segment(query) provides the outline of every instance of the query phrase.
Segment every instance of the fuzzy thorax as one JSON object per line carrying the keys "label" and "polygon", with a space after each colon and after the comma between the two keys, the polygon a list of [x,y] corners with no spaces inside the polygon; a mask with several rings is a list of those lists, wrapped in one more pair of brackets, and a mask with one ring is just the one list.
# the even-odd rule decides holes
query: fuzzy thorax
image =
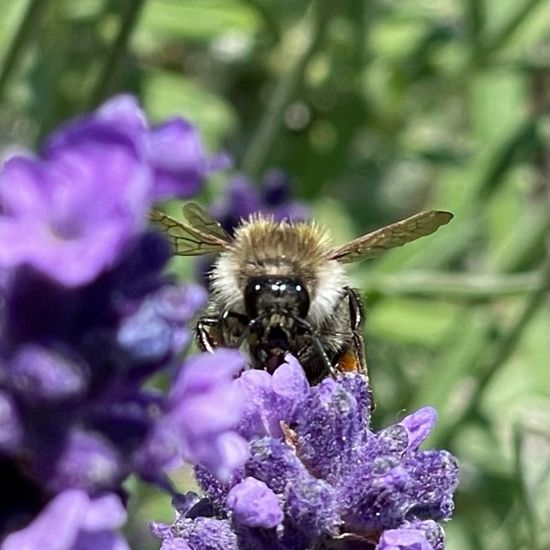
{"label": "fuzzy thorax", "polygon": [[331,244],[327,232],[314,223],[276,222],[272,219],[254,215],[236,230],[235,239],[229,248],[221,254],[212,271],[212,287],[216,301],[226,309],[241,311],[244,298],[243,292],[249,278],[264,275],[277,275],[299,279],[307,288],[311,303],[308,318],[316,324],[320,323],[333,313],[347,280],[342,265],[336,261],[328,259]]}

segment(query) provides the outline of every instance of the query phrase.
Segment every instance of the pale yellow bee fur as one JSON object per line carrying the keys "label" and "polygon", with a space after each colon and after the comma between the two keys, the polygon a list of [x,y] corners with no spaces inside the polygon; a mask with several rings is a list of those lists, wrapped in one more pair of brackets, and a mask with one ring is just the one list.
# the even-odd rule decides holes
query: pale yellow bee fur
{"label": "pale yellow bee fur", "polygon": [[244,289],[250,277],[265,275],[280,275],[299,279],[305,285],[310,297],[310,307],[307,319],[318,325],[328,319],[332,314],[342,294],[342,288],[349,284],[342,265],[337,261],[327,259],[332,246],[328,233],[315,223],[291,222],[277,222],[270,218],[256,215],[243,222],[236,231],[234,241],[220,255],[212,271],[212,289],[216,302],[231,310],[243,312]]}

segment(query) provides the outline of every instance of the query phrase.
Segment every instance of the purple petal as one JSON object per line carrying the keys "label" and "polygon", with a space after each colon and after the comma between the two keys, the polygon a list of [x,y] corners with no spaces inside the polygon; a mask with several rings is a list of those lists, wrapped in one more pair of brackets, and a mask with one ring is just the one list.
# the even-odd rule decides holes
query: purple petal
{"label": "purple petal", "polygon": [[375,550],[433,550],[432,546],[427,541],[422,531],[406,529],[395,529],[391,530],[388,530],[383,533]]}
{"label": "purple petal", "polygon": [[[5,163],[0,176],[0,202],[6,202],[6,215],[0,216],[0,265],[10,268],[26,263],[55,280],[67,286],[79,286],[89,282],[104,270],[112,267],[131,238],[144,227],[151,179],[149,168],[140,156],[138,145],[128,136],[105,123],[87,121],[80,124],[73,124],[52,137],[45,160],[18,157]],[[18,233],[19,239],[13,240]]]}
{"label": "purple petal", "polygon": [[233,431],[242,415],[244,404],[243,394],[233,378],[245,365],[245,357],[239,351],[219,349],[212,354],[204,353],[190,359],[175,380],[170,397],[170,409],[164,421],[167,430],[173,429],[180,438],[183,456],[188,460],[205,466],[222,478],[227,479],[236,467],[241,466],[248,456],[248,443]]}
{"label": "purple petal", "polygon": [[189,359],[172,385],[171,398],[174,402],[179,402],[189,395],[205,394],[217,388],[224,388],[246,364],[246,357],[238,351],[229,349],[219,349],[212,353],[204,353],[193,356]]}
{"label": "purple petal", "polygon": [[147,121],[145,115],[141,109],[137,100],[133,95],[123,94],[112,98],[103,104],[96,112],[96,116],[101,119],[113,123],[120,124],[131,130],[136,131],[145,130],[147,127]]}
{"label": "purple petal", "polygon": [[274,218],[277,221],[287,220],[300,221],[308,220],[311,216],[309,209],[301,202],[293,201],[292,202],[271,208],[269,212]]}
{"label": "purple petal", "polygon": [[310,391],[310,387],[302,367],[296,358],[288,353],[285,358],[285,362],[276,369],[272,377],[272,386],[275,393],[287,399],[295,404],[300,404]]}
{"label": "purple petal", "polygon": [[289,355],[286,362],[276,369],[273,375],[261,370],[251,369],[243,372],[236,382],[244,395],[245,408],[243,416],[239,424],[239,433],[249,439],[256,436],[272,435],[276,437],[282,436],[281,421],[289,425],[294,419],[294,414],[296,409],[309,393],[310,388],[302,368],[298,361]]}
{"label": "purple petal", "polygon": [[37,400],[54,401],[76,397],[84,392],[87,386],[87,378],[83,366],[70,361],[59,353],[34,345],[29,345],[21,348],[10,363],[8,371],[13,388],[25,398],[33,402]]}
{"label": "purple petal", "polygon": [[188,322],[205,304],[208,297],[208,293],[203,287],[196,285],[181,285],[177,286],[165,286],[158,294],[155,301],[155,307],[158,313],[166,320],[176,322]]}
{"label": "purple petal", "polygon": [[289,175],[282,170],[274,168],[267,171],[263,177],[262,188],[265,203],[270,206],[274,207],[285,203],[290,199],[291,193],[291,181]]}
{"label": "purple petal", "polygon": [[44,550],[70,550],[75,542],[89,502],[89,498],[83,491],[75,490],[68,490],[55,497],[32,523],[24,529],[8,536],[2,546],[2,550],[17,550],[37,548]]}
{"label": "purple petal", "polygon": [[227,481],[233,475],[234,471],[245,463],[249,455],[249,449],[247,441],[238,434],[230,432],[226,432],[218,434],[210,434],[203,437],[188,438],[187,443],[184,449],[184,456],[190,462],[201,465],[205,467],[216,475],[217,478],[223,481]]}
{"label": "purple petal", "polygon": [[121,527],[126,521],[127,514],[119,498],[113,494],[109,494],[90,501],[88,509],[83,520],[82,527],[89,531],[98,531],[104,529],[113,529]]}
{"label": "purple petal", "polygon": [[126,541],[117,533],[109,531],[97,531],[95,532],[80,532],[75,543],[70,550],[130,550],[130,548]]}
{"label": "purple petal", "polygon": [[170,197],[187,198],[197,193],[200,189],[207,171],[207,160],[201,139],[195,127],[187,121],[180,118],[174,118],[149,132],[147,144],[148,158],[154,168],[156,179],[154,193],[154,199],[160,199]]}
{"label": "purple petal", "polygon": [[9,395],[5,391],[0,391],[0,450],[10,453],[15,452],[21,444],[23,439],[23,431],[18,414],[13,401]]}
{"label": "purple petal", "polygon": [[56,461],[55,472],[48,474],[50,459],[48,455],[39,458],[39,468],[47,477],[47,483],[53,489],[59,491],[67,488],[76,487],[92,492],[98,489],[113,488],[117,487],[122,477],[120,458],[114,447],[103,438],[98,435],[85,432],[79,429],[74,429],[69,436],[62,454]]}
{"label": "purple petal", "polygon": [[266,484],[252,477],[247,477],[240,483],[234,486],[229,493],[227,499],[227,506],[233,513],[233,518],[240,523],[252,527],[256,527],[273,528],[282,522],[284,515],[278,498],[272,490],[268,488]]}
{"label": "purple petal", "polygon": [[433,429],[437,420],[437,413],[435,409],[431,407],[424,407],[404,418],[399,424],[403,425],[406,429],[409,437],[408,450],[417,450],[421,444],[429,435]]}
{"label": "purple petal", "polygon": [[45,190],[41,189],[40,183],[43,177],[42,168],[37,159],[27,154],[20,154],[7,159],[4,164],[0,173],[0,198],[3,212],[11,215],[28,214],[43,212],[45,205]]}
{"label": "purple petal", "polygon": [[39,548],[45,550],[129,550],[128,544],[117,534],[112,532],[108,528],[122,525],[127,517],[118,497],[109,495],[96,500],[90,499],[84,491],[76,490],[68,490],[59,494],[46,506],[35,520],[23,530],[13,533],[7,537],[2,546],[2,550],[18,550]]}
{"label": "purple petal", "polygon": [[234,166],[234,160],[232,156],[226,152],[222,152],[214,155],[208,159],[207,164],[207,170],[210,172],[228,170]]}
{"label": "purple petal", "polygon": [[154,305],[146,302],[141,307],[135,314],[125,319],[121,324],[117,332],[116,339],[120,347],[127,352],[136,363],[141,364],[161,361],[171,353],[174,333],[169,324],[159,316]]}

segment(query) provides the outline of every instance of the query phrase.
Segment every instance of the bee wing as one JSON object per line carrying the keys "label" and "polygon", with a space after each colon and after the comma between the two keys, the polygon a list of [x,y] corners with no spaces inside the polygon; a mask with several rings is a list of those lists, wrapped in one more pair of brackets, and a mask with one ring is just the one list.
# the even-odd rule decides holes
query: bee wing
{"label": "bee wing", "polygon": [[392,248],[398,247],[434,232],[441,226],[446,224],[453,218],[453,214],[443,211],[426,211],[389,225],[357,238],[342,246],[334,249],[329,254],[329,259],[334,259],[342,263],[350,263],[375,257]]}
{"label": "bee wing", "polygon": [[191,226],[196,229],[205,234],[210,235],[228,243],[231,241],[231,237],[225,230],[218,221],[213,218],[209,213],[196,203],[191,202],[183,205],[183,212],[185,217]]}
{"label": "bee wing", "polygon": [[178,221],[161,211],[153,208],[149,216],[151,221],[161,229],[167,236],[173,248],[175,254],[183,256],[194,256],[220,252],[222,250],[226,248],[229,243],[229,237],[222,239],[216,234],[208,231],[204,231],[189,224]]}

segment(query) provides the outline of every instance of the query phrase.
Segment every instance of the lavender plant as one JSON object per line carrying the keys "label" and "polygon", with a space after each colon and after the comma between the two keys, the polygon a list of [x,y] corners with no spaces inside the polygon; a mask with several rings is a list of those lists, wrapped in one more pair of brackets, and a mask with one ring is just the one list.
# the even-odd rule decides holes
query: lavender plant
{"label": "lavender plant", "polygon": [[[246,441],[231,430],[239,415],[239,398],[230,380],[242,366],[242,358],[233,350],[197,356],[182,369],[178,357],[190,342],[189,320],[207,299],[201,287],[176,284],[161,273],[171,254],[163,237],[147,230],[147,211],[158,198],[191,196],[201,188],[205,176],[220,160],[207,157],[196,129],[183,119],[174,119],[151,129],[133,97],[123,96],[113,99],[91,115],[66,125],[48,138],[40,158],[25,151],[11,156],[4,164],[0,176],[0,263],[2,300],[0,350],[0,474],[3,490],[0,519],[0,533],[7,536],[1,548],[126,548],[126,544],[113,530],[125,521],[123,480],[132,473],[166,488],[165,470],[186,460],[201,464],[223,477],[246,458]],[[173,378],[168,396],[144,387],[152,375],[164,370]]]}
{"label": "lavender plant", "polygon": [[235,383],[246,396],[246,407],[236,430],[250,442],[250,457],[228,482],[221,482],[199,465],[196,469],[197,479],[205,495],[202,499],[191,493],[175,499],[176,519],[172,526],[154,524],[154,531],[163,541],[162,550],[200,548],[205,550],[218,549],[299,550],[310,549],[443,550],[444,536],[440,523],[450,517],[453,509],[452,496],[457,484],[458,469],[455,458],[446,451],[418,449],[435,424],[436,412],[428,406],[406,417],[398,423],[376,433],[370,430],[371,411],[370,392],[366,380],[358,374],[347,374],[336,380],[330,378],[311,388],[299,364],[290,357],[272,376],[264,371],[245,371]]}

